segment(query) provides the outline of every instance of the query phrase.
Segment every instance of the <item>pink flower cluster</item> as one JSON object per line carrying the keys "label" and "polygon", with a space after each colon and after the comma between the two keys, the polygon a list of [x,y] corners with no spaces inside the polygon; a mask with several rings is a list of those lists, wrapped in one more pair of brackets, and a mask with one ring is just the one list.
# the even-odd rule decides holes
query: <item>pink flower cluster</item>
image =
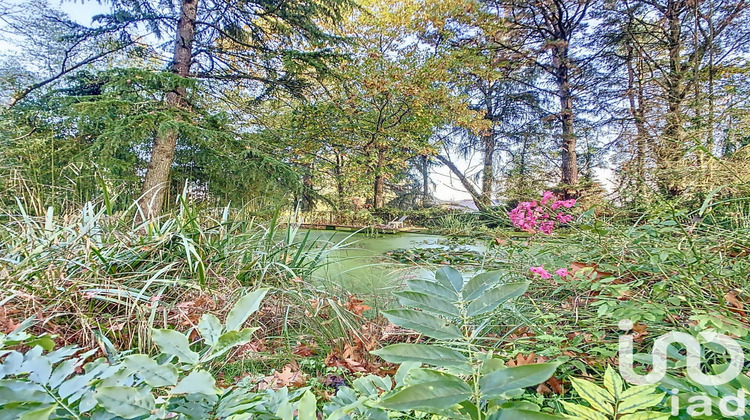
{"label": "pink flower cluster", "polygon": [[[549,272],[545,270],[544,265],[537,267],[530,267],[529,271],[535,274],[537,274],[543,279],[549,279],[553,276]],[[570,275],[569,271],[565,268],[561,268],[557,270],[556,269],[555,274],[562,278],[568,277]]]}
{"label": "pink flower cluster", "polygon": [[551,234],[555,226],[555,222],[562,224],[568,223],[573,220],[573,216],[558,211],[553,218],[548,210],[556,211],[561,208],[572,208],[576,203],[576,199],[562,200],[557,200],[553,193],[545,190],[540,201],[521,202],[514,209],[509,212],[509,216],[514,226],[525,231],[532,232],[540,231],[545,234]]}
{"label": "pink flower cluster", "polygon": [[561,207],[567,208],[571,208],[576,205],[576,200],[574,199],[570,199],[568,200],[556,201],[551,204],[550,206],[552,210],[556,210],[560,208]]}

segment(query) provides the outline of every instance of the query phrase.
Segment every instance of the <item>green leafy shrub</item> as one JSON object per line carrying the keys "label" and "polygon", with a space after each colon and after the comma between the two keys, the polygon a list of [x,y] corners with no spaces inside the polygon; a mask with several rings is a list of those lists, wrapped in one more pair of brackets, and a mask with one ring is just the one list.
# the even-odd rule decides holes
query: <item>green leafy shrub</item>
{"label": "green leafy shrub", "polygon": [[396,381],[400,386],[379,397],[376,406],[381,409],[425,412],[456,419],[508,418],[515,415],[522,415],[526,418],[554,418],[538,412],[539,408],[532,404],[510,401],[522,394],[524,388],[544,382],[551,377],[558,365],[554,363],[534,364],[509,368],[491,351],[482,346],[484,336],[497,307],[525,293],[529,282],[508,281],[510,276],[501,270],[479,274],[467,281],[454,268],[444,267],[436,271],[434,279],[414,279],[406,281],[406,290],[395,293],[404,308],[384,311],[384,315],[394,324],[416,331],[433,340],[427,343],[404,343],[394,344],[373,352],[387,361],[402,364]]}
{"label": "green leafy shrub", "polygon": [[580,397],[587,402],[589,406],[562,401],[563,405],[568,413],[566,417],[574,419],[599,420],[617,419],[622,420],[665,420],[669,418],[669,414],[648,410],[652,408],[659,407],[665,395],[663,392],[657,392],[657,385],[651,385],[633,386],[626,388],[623,379],[609,366],[604,374],[604,389],[586,380],[571,378],[572,385]]}
{"label": "green leafy shrub", "polygon": [[[316,400],[308,388],[290,391],[285,388],[277,391],[252,392],[249,386],[241,384],[224,389],[217,387],[215,378],[204,368],[206,363],[223,355],[231,349],[249,342],[256,328],[242,328],[246,320],[257,311],[268,289],[259,289],[240,299],[230,311],[223,323],[213,315],[205,314],[195,328],[201,337],[198,344],[191,344],[187,335],[168,329],[155,329],[153,339],[161,352],[154,358],[144,354],[110,355],[106,358],[90,359],[94,351],[82,352],[78,347],[65,347],[52,351],[50,336],[34,338],[22,330],[31,324],[25,324],[14,332],[0,337],[0,353],[5,357],[0,364],[0,416],[4,419],[168,419],[223,419],[228,418],[293,419],[298,412],[298,419],[315,419]],[[19,344],[32,348],[24,353],[10,348]]]}

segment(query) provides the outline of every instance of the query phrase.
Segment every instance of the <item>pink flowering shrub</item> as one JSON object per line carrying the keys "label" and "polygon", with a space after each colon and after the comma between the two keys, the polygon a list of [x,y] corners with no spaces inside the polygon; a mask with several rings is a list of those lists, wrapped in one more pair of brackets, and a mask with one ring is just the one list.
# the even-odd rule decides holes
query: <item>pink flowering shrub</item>
{"label": "pink flowering shrub", "polygon": [[540,275],[541,278],[545,279],[549,279],[552,277],[551,274],[544,269],[544,265],[537,267],[529,267],[531,268],[529,270],[533,273]]}
{"label": "pink flowering shrub", "polygon": [[[529,267],[529,271],[540,276],[543,279],[552,279],[552,274],[547,271],[544,267],[544,265],[537,267]],[[569,271],[565,268],[561,268],[557,270],[556,269],[555,274],[560,277],[563,278],[570,276]]]}
{"label": "pink flowering shrub", "polygon": [[562,208],[572,208],[576,203],[576,199],[562,200],[557,200],[554,194],[549,191],[545,191],[540,201],[535,200],[528,202],[521,202],[512,210],[508,214],[512,223],[515,227],[528,232],[534,233],[538,231],[548,235],[552,233],[556,224],[563,224],[571,222],[574,217],[563,212],[556,212]]}

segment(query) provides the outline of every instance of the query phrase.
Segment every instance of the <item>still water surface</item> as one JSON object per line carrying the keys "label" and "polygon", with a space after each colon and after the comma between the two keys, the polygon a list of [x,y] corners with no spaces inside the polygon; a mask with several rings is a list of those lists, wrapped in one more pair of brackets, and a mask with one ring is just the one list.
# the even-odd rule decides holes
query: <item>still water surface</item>
{"label": "still water surface", "polygon": [[[382,295],[384,290],[398,288],[406,278],[431,276],[431,269],[414,264],[398,263],[388,258],[387,252],[395,249],[424,248],[442,248],[446,246],[444,242],[447,238],[443,236],[412,233],[404,233],[373,236],[359,233],[351,235],[344,232],[311,231],[311,237],[319,241],[334,243],[345,240],[346,246],[329,254],[327,264],[314,272],[315,279],[328,288],[369,298]],[[485,247],[480,242],[466,247],[482,252]]]}

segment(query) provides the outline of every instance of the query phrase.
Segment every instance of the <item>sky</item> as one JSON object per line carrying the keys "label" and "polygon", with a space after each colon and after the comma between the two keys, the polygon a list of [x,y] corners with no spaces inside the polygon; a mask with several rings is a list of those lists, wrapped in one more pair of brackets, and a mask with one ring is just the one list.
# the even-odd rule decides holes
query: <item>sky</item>
{"label": "sky", "polygon": [[[439,201],[457,202],[471,199],[471,196],[467,193],[458,180],[445,165],[432,168],[431,178],[435,185],[434,195]],[[83,25],[90,25],[93,16],[107,12],[109,8],[105,5],[92,1],[79,2],[67,1],[58,1],[52,0],[49,4],[54,7],[58,7],[70,16],[70,18]],[[453,158],[456,165],[460,170],[470,169],[474,172],[480,170],[481,156],[477,155],[468,159],[461,159]],[[608,169],[595,169],[595,175],[607,190],[611,190],[614,184],[612,171]],[[21,5],[26,1],[20,0],[3,0],[4,4]],[[10,46],[0,40],[0,48],[6,49]]]}
{"label": "sky", "polygon": [[[81,24],[87,25],[90,24],[93,16],[107,12],[109,8],[106,4],[102,4],[92,1],[86,1],[84,2],[80,1],[74,2],[70,1],[60,2],[54,0],[49,3],[54,6],[58,7],[68,14],[72,19]],[[18,0],[10,0],[14,1],[18,2]]]}

